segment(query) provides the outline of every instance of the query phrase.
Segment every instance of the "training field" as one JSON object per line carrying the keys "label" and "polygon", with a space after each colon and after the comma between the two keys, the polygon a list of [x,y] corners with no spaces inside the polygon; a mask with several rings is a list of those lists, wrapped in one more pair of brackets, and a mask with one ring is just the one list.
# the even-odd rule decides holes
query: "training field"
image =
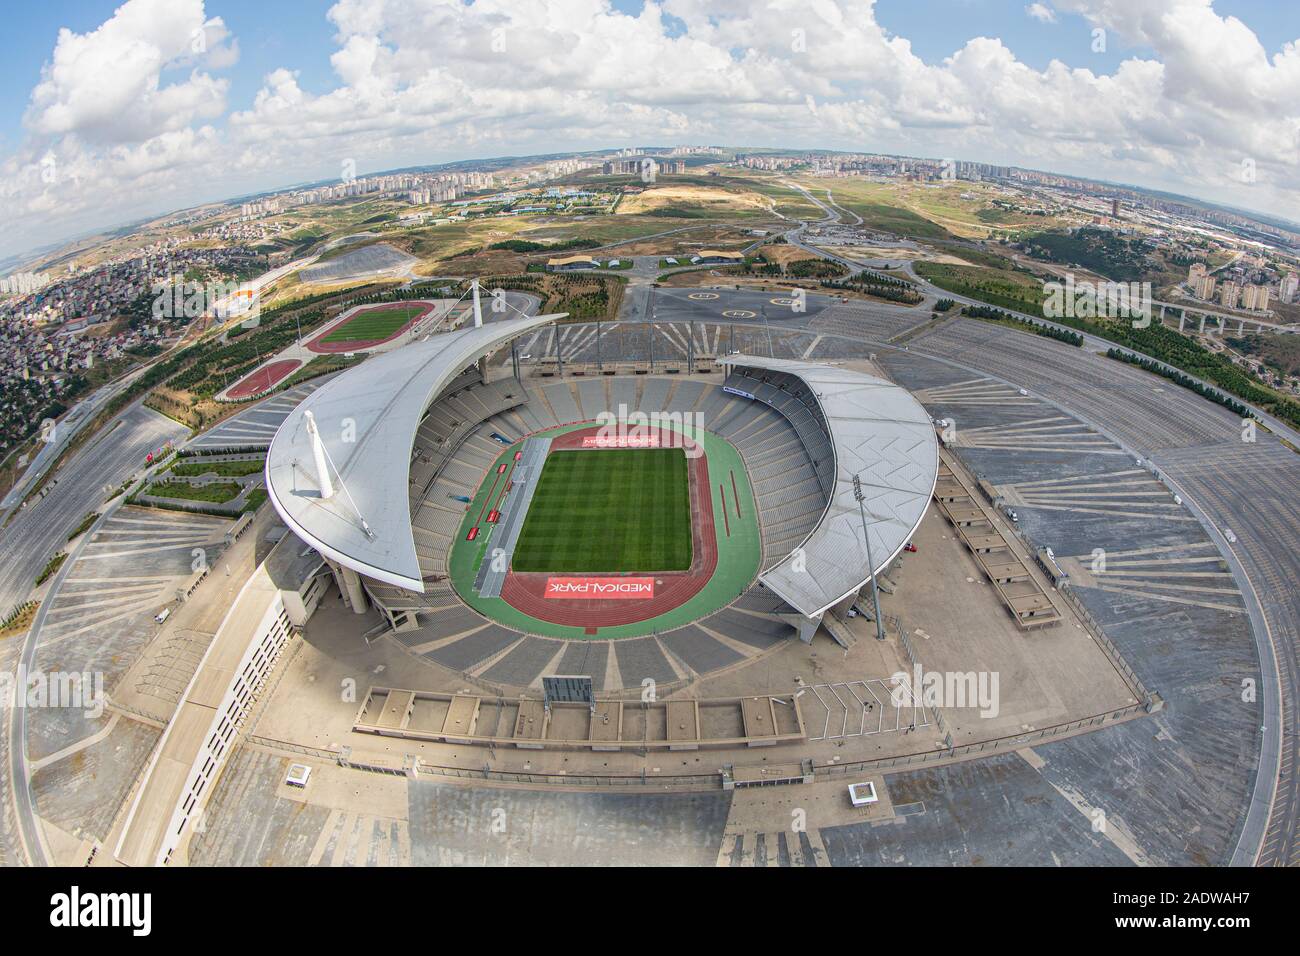
{"label": "training field", "polygon": [[361,312],[321,338],[320,342],[325,344],[349,342],[382,342],[429,308],[426,304],[408,306],[394,306],[390,308],[373,309]]}
{"label": "training field", "polygon": [[515,572],[591,573],[687,571],[693,558],[687,461],[682,448],[553,451],[547,459],[513,555],[512,567]]}

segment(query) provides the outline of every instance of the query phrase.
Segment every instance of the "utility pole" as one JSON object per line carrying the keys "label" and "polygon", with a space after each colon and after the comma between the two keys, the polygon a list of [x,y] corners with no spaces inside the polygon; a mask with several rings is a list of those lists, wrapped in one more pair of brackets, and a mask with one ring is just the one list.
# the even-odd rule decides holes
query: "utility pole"
{"label": "utility pole", "polygon": [[855,499],[859,503],[861,520],[866,544],[872,590],[874,613],[876,621],[877,639],[881,641],[885,641],[885,633],[880,608],[874,563],[871,550],[870,534],[865,518],[865,512],[864,497],[859,476],[855,474],[852,479]]}

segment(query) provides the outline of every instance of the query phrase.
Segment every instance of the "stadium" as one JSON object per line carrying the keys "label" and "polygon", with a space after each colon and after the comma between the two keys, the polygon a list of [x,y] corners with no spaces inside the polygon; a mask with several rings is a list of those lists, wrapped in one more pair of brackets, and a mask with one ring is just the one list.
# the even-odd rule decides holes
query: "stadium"
{"label": "stadium", "polygon": [[[937,438],[928,414],[906,390],[883,379],[839,365],[738,354],[693,356],[684,371],[522,379],[517,341],[564,318],[550,314],[474,324],[373,358],[321,387],[289,414],[271,442],[265,471],[270,499],[290,529],[325,558],[348,605],[359,614],[376,607],[400,640],[414,648],[438,643],[438,635],[466,635],[431,651],[430,660],[463,671],[508,650],[538,672],[511,665],[508,684],[525,686],[553,663],[558,674],[590,676],[597,692],[675,680],[660,646],[701,674],[738,661],[737,644],[755,654],[797,635],[805,642],[850,615],[873,575],[896,559],[924,515],[938,476]],[[557,656],[555,640],[571,642]]]}

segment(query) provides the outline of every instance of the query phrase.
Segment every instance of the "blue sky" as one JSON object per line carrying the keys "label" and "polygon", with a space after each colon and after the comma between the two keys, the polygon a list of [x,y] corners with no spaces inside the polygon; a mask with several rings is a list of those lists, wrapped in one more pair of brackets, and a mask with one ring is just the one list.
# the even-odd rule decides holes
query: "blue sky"
{"label": "blue sky", "polygon": [[[265,73],[285,65],[300,71],[303,87],[324,91],[335,82],[328,57],[334,51],[333,30],[325,15],[332,3],[324,0],[228,0],[214,0],[207,5],[208,15],[222,17],[239,41],[242,56],[238,67],[223,74],[231,80],[231,103],[241,109],[252,102]],[[61,27],[83,34],[94,29],[110,17],[122,0],[54,0],[50,2],[25,3],[5,13],[10,37],[23,39],[21,43],[11,43],[0,60],[0,91],[5,106],[0,114],[0,149],[13,146],[21,137],[23,112],[33,87],[39,82],[42,66],[48,61]]]}
{"label": "blue sky", "polygon": [[[1061,14],[1057,24],[1043,24],[1024,14],[1026,4],[1009,0],[879,0],[875,8],[878,21],[894,34],[908,38],[917,54],[928,62],[939,62],[976,36],[998,36],[1026,64],[1042,69],[1054,57],[1072,66],[1110,72],[1127,56],[1152,54],[1149,49],[1112,41],[1105,53],[1092,52],[1090,26],[1078,15]],[[241,44],[239,68],[229,72],[232,105],[240,109],[251,103],[265,74],[278,66],[299,70],[302,88],[321,93],[336,82],[329,59],[334,50],[333,27],[325,17],[334,0],[209,0],[208,15],[222,17]],[[7,31],[12,39],[0,61],[0,91],[5,108],[0,113],[0,149],[13,146],[21,137],[23,109],[52,50],[60,27],[86,33],[106,20],[122,0],[47,0],[18,6],[6,12]],[[1288,0],[1216,0],[1215,10],[1244,20],[1273,53],[1285,42],[1300,39],[1300,5]],[[632,15],[640,11],[645,0],[613,0],[612,8]]]}
{"label": "blue sky", "polygon": [[[325,0],[48,0],[6,11],[7,52],[0,63],[0,196],[16,223],[0,237],[0,252],[193,204],[334,175],[341,157],[356,157],[360,172],[453,159],[669,142],[832,148],[976,159],[1128,182],[1300,218],[1300,3],[1258,0],[1136,0],[1038,0],[1049,12],[1036,19],[1024,0],[813,0],[806,7],[783,0],[667,0],[663,24],[643,15],[644,0],[612,0],[613,17],[591,0],[485,0],[460,6],[436,0],[350,0],[335,24]],[[179,62],[175,52],[118,68],[139,45],[185,50],[191,26],[218,16],[239,47],[238,62]],[[91,48],[48,86],[32,121],[28,109],[62,28],[76,35],[65,51]],[[503,23],[512,41],[500,58],[485,53],[485,37]],[[65,172],[53,186],[40,178],[39,158],[54,155]],[[790,26],[807,27],[808,50],[792,54]],[[1106,50],[1094,53],[1091,32],[1099,22],[1108,26]]]}

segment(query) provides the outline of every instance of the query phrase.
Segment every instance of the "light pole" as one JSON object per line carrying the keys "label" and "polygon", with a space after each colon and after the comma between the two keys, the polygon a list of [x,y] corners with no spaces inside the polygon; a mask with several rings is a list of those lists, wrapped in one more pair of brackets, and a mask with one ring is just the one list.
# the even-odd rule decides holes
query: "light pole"
{"label": "light pole", "polygon": [[865,512],[864,497],[859,476],[855,474],[852,479],[855,500],[859,503],[860,513],[868,557],[870,576],[877,633],[877,640],[885,641],[885,635],[880,608],[874,563],[872,555],[869,530],[865,518]]}

